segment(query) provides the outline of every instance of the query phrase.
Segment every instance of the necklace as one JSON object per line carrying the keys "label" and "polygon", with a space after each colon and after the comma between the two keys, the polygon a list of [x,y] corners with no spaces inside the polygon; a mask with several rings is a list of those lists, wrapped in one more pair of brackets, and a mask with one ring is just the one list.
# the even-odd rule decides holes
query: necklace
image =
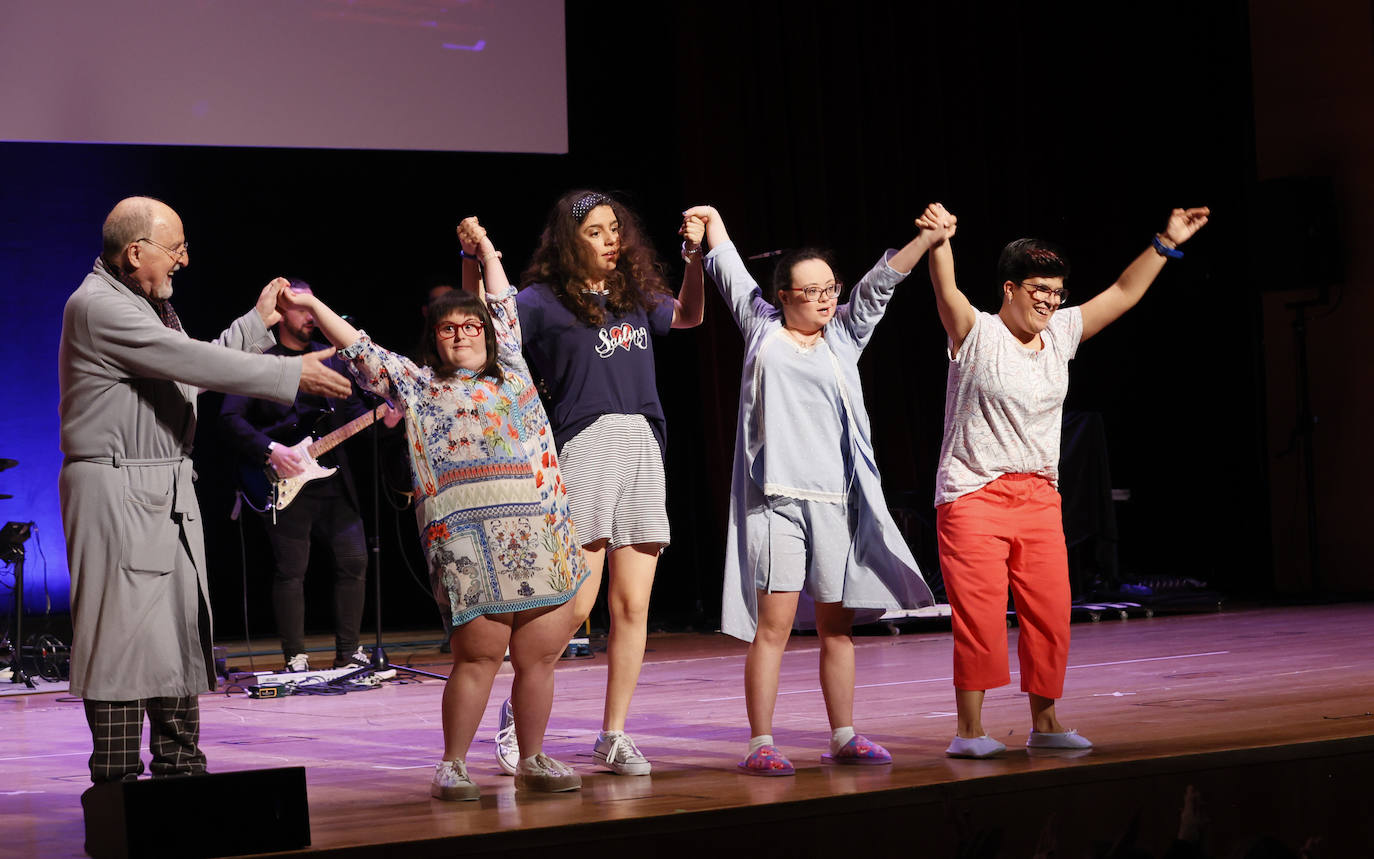
{"label": "necklace", "polygon": [[819,329],[811,334],[807,335],[785,326],[783,330],[796,344],[803,348],[808,349],[814,347],[817,342],[823,337],[824,329]]}

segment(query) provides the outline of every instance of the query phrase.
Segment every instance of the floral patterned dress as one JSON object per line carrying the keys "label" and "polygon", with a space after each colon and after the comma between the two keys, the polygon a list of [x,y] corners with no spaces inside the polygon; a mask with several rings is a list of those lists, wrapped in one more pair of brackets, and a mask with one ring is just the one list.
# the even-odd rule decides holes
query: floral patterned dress
{"label": "floral patterned dress", "polygon": [[504,382],[461,369],[447,377],[375,345],[366,334],[340,353],[361,386],[404,406],[421,541],[427,559],[432,591],[456,628],[479,615],[505,613],[564,603],[574,595],[588,573],[569,517],[566,492],[559,470],[553,434],[522,354],[514,288],[499,296],[488,295]]}

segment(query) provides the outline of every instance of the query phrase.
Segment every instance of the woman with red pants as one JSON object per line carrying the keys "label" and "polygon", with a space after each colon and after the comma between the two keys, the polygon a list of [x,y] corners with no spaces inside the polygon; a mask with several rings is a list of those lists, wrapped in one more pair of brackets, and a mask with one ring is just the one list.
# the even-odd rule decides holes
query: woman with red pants
{"label": "woman with red pants", "polygon": [[998,262],[1002,304],[997,315],[977,311],[956,286],[951,241],[957,220],[940,204],[932,204],[917,223],[944,233],[944,241],[931,250],[930,267],[938,313],[949,339],[950,359],[943,440],[937,477],[936,506],[941,568],[953,612],[955,689],[958,731],[945,753],[952,757],[986,758],[1005,751],[1006,746],[986,734],[980,717],[985,691],[1009,683],[1005,609],[1009,584],[1017,612],[1021,689],[1029,695],[1032,726],[1026,745],[1032,748],[1089,749],[1093,743],[1059,723],[1054,705],[1062,693],[1067,661],[1071,596],[1057,477],[1062,409],[1068,383],[1068,365],[1081,342],[1093,336],[1137,303],[1169,260],[1184,255],[1177,248],[1208,222],[1208,208],[1174,209],[1165,228],[1110,287],[1080,306],[1062,309],[1069,264],[1053,246],[1031,238],[1007,244]]}

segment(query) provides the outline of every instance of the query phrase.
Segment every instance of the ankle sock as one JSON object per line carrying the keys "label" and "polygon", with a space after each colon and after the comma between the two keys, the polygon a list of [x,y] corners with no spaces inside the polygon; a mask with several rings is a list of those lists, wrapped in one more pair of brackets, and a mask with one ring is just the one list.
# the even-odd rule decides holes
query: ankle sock
{"label": "ankle sock", "polygon": [[750,741],[749,753],[751,754],[763,746],[768,745],[773,745],[774,741],[771,734],[763,734],[751,738]]}
{"label": "ankle sock", "polygon": [[855,729],[851,726],[833,729],[830,741],[830,750],[831,754],[835,754],[847,744],[856,734]]}

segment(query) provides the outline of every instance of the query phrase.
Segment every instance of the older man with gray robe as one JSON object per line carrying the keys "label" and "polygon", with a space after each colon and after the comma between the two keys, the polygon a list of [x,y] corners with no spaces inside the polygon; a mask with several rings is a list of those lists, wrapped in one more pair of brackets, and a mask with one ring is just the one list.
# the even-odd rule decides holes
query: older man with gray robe
{"label": "older man with gray robe", "polygon": [[92,780],[97,783],[136,776],[144,770],[139,751],[144,710],[149,714],[153,774],[194,774],[206,770],[200,747],[197,694],[215,686],[204,542],[190,459],[199,389],[211,389],[291,403],[298,390],[344,397],[351,391],[348,381],[321,363],[333,350],[292,358],[259,354],[275,342],[268,329],[280,319],[275,298],[286,282],[277,278],[262,291],[255,308],[236,320],[213,344],[187,337],[169,303],[172,276],[190,262],[181,220],[171,208],[153,198],[132,197],[118,203],[104,222],[102,256],[65,305],[59,360],[62,464],[60,490],[70,572],[72,621],[71,692],[83,698],[93,738]]}

